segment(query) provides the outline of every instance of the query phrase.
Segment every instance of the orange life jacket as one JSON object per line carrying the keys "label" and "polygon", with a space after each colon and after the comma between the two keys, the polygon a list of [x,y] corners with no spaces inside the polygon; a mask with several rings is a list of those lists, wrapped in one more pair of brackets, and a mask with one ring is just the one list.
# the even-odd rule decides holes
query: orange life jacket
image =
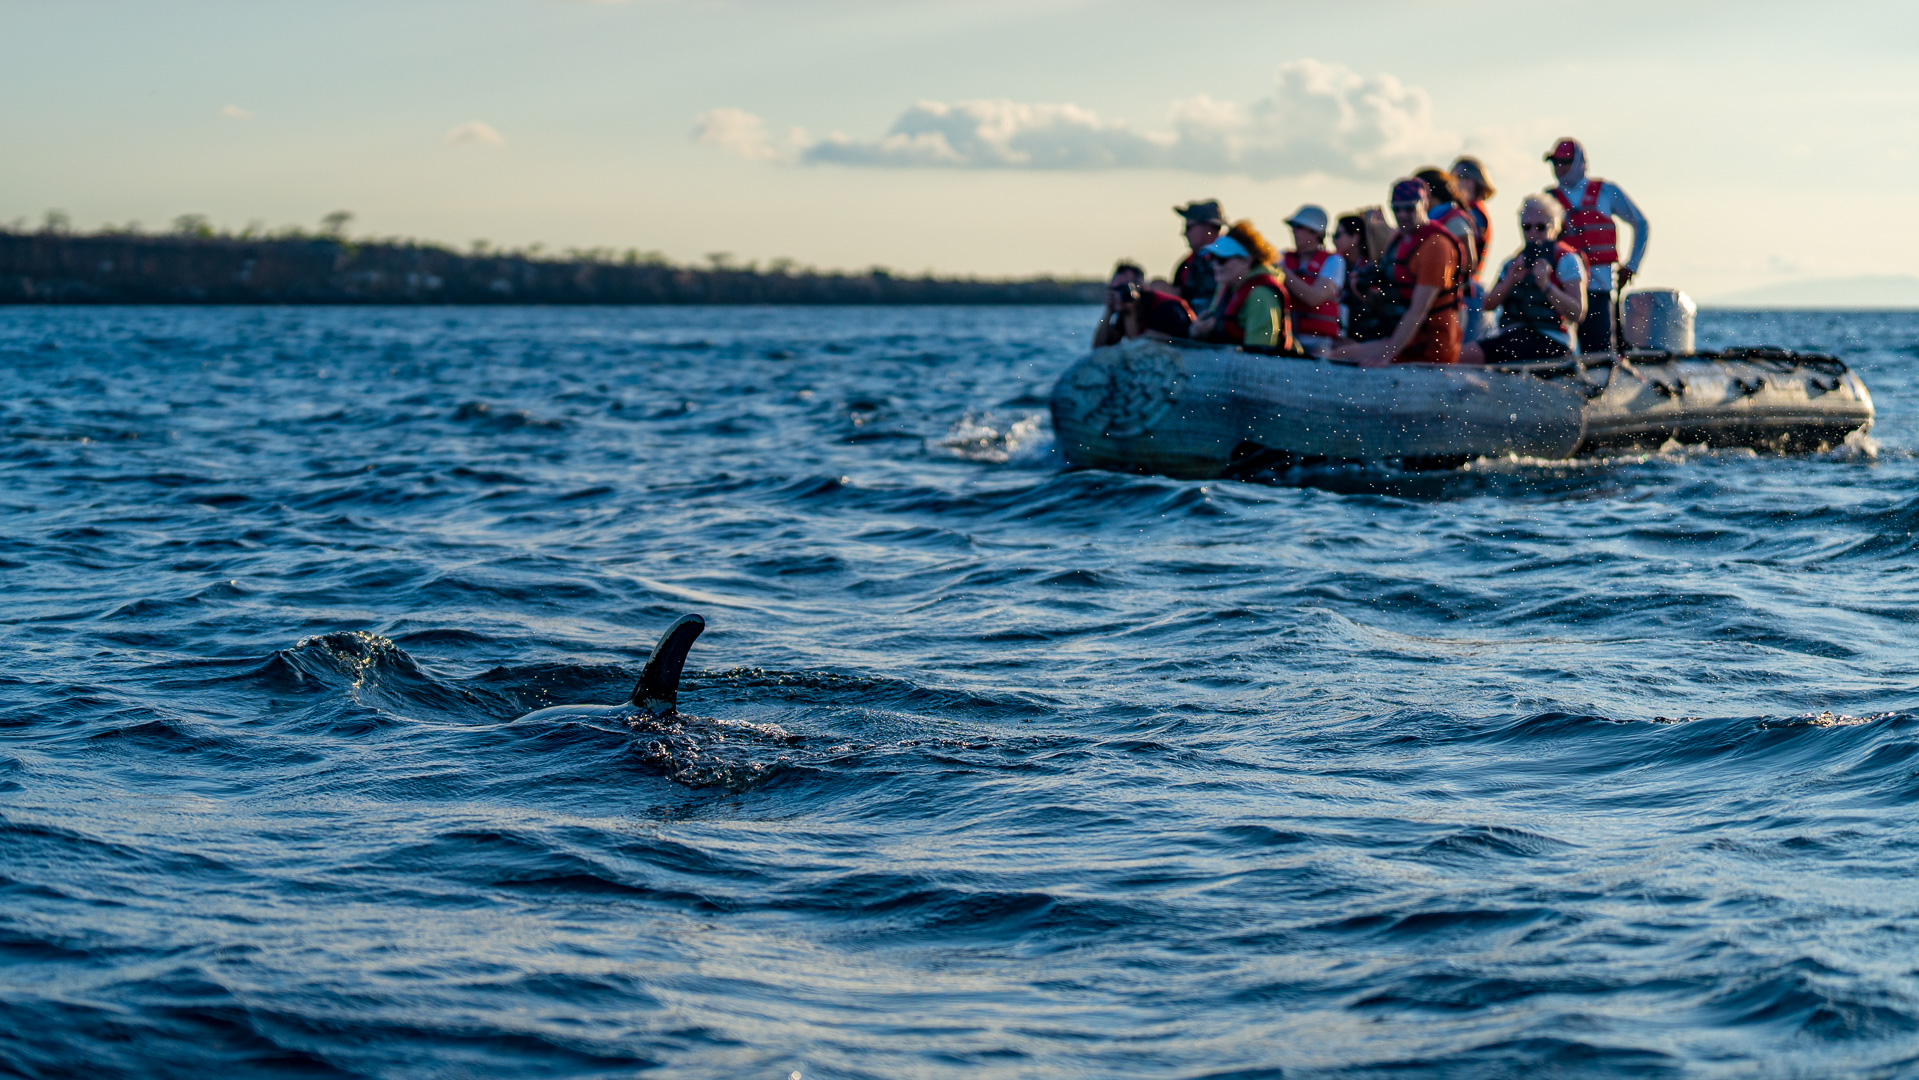
{"label": "orange life jacket", "polygon": [[[1288,295],[1289,314],[1298,334],[1335,338],[1340,335],[1339,316],[1339,299],[1337,294],[1330,300],[1308,308]],[[1317,282],[1321,277],[1321,270],[1328,258],[1328,253],[1322,250],[1302,259],[1297,251],[1287,252],[1283,257],[1284,266],[1308,282]]]}

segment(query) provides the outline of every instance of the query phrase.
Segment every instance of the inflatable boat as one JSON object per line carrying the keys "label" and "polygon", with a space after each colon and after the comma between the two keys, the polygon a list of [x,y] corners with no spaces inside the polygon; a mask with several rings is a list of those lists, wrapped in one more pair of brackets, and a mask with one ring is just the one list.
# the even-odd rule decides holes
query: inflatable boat
{"label": "inflatable boat", "polygon": [[1797,452],[1836,446],[1870,429],[1874,410],[1865,385],[1842,361],[1830,356],[1764,348],[1702,352],[1632,351],[1530,363],[1482,366],[1405,364],[1376,368],[1228,346],[1137,339],[1091,351],[1059,379],[1050,402],[1058,446],[1074,466],[1199,478],[1238,475],[1314,461],[1379,461],[1410,468],[1455,467],[1480,456],[1554,459],[1682,444]]}

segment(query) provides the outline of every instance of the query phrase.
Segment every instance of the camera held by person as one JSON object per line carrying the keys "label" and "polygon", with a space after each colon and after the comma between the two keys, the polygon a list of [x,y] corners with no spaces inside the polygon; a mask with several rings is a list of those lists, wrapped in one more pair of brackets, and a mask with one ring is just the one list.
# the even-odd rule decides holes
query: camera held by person
{"label": "camera held by person", "polygon": [[1165,339],[1187,337],[1194,317],[1191,307],[1177,294],[1147,285],[1144,270],[1132,262],[1122,262],[1116,266],[1106,289],[1105,306],[1093,343],[1094,347],[1117,344],[1124,339],[1149,336]]}

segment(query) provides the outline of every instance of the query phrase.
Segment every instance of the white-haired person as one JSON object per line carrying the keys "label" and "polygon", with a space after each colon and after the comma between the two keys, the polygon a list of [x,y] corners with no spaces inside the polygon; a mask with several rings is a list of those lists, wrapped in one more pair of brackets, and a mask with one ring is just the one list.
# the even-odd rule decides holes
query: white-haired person
{"label": "white-haired person", "polygon": [[1574,333],[1585,313],[1588,286],[1585,262],[1577,250],[1559,238],[1563,208],[1545,195],[1528,195],[1522,203],[1519,220],[1525,246],[1503,265],[1498,281],[1485,296],[1486,307],[1499,309],[1498,334],[1461,346],[1461,363],[1507,363],[1565,357],[1576,352]]}

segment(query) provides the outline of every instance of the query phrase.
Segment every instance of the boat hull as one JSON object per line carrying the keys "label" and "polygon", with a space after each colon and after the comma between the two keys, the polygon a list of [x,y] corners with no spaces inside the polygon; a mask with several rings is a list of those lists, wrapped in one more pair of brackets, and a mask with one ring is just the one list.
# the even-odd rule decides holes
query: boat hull
{"label": "boat hull", "polygon": [[1791,451],[1831,446],[1871,427],[1872,405],[1862,381],[1835,359],[1773,352],[1637,356],[1505,366],[1401,365],[1369,370],[1345,363],[1139,339],[1092,351],[1061,376],[1051,400],[1056,437],[1066,458],[1076,466],[1204,478],[1283,458],[1388,461],[1415,466],[1497,456],[1549,459],[1678,443]]}

